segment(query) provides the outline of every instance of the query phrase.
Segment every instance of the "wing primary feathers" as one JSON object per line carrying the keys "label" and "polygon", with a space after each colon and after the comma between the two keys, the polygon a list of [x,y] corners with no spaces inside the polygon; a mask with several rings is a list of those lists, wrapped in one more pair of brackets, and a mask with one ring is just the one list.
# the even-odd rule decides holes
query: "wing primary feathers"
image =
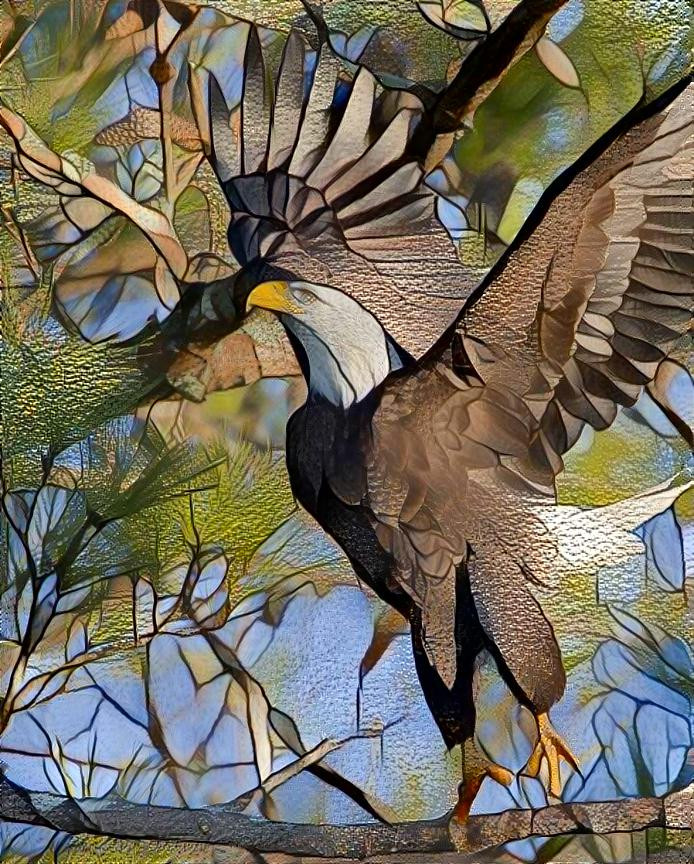
{"label": "wing primary feathers", "polygon": [[267,169],[272,170],[278,168],[290,159],[296,142],[301,121],[304,98],[304,83],[306,48],[303,38],[298,32],[293,30],[286,41],[278,74],[272,114],[267,159]]}
{"label": "wing primary feathers", "polygon": [[297,142],[289,166],[289,173],[305,178],[321,156],[327,143],[331,112],[339,64],[327,45],[323,45],[319,52]]}
{"label": "wing primary feathers", "polygon": [[640,123],[654,116],[666,108],[692,83],[694,75],[690,74],[679,81],[655,99],[645,104],[640,102],[603,135],[599,138],[573,163],[549,185],[518,233],[491,269],[485,278],[469,296],[459,316],[426,354],[434,356],[448,345],[460,321],[476,305],[487,289],[503,272],[512,256],[525,244],[541,223],[555,199],[586,169],[598,159],[620,136]]}
{"label": "wing primary feathers", "polygon": [[369,145],[369,129],[371,125],[373,105],[376,91],[376,82],[372,74],[365,68],[361,66],[354,80],[344,112],[337,129],[325,153],[308,178],[308,182],[316,188],[324,188],[335,178],[363,154]]}
{"label": "wing primary feathers", "polygon": [[210,146],[211,150],[210,159],[213,168],[222,184],[238,173],[237,149],[230,123],[230,112],[218,80],[211,71],[208,75],[208,103],[210,134]]}
{"label": "wing primary feathers", "polygon": [[248,35],[244,60],[244,78],[240,129],[241,173],[248,175],[260,170],[265,156],[270,125],[270,109],[262,49],[257,29],[252,25]]}
{"label": "wing primary feathers", "polygon": [[[619,406],[631,407],[656,375],[659,366],[691,325],[694,309],[694,247],[692,243],[694,166],[690,157],[694,131],[691,109],[694,89],[686,78],[653,104],[640,107],[606,136],[574,168],[545,194],[526,227],[465,309],[461,336],[472,363],[484,384],[523,399],[537,420],[527,458],[519,460],[519,471],[526,476],[562,469],[561,456],[575,443],[584,423],[600,431],[614,422]],[[563,441],[553,433],[560,419],[568,434]]]}
{"label": "wing primary feathers", "polygon": [[[334,285],[373,311],[401,348],[413,357],[420,356],[450,323],[479,279],[460,262],[455,244],[437,215],[436,192],[425,184],[415,140],[426,108],[414,94],[385,88],[363,67],[350,79],[340,75],[342,62],[324,41],[314,53],[304,35],[292,30],[285,41],[277,73],[256,29],[249,29],[244,59],[244,85],[238,114],[235,106],[230,130],[228,108],[217,83],[210,77],[211,122],[214,126],[212,156],[231,210],[228,239],[237,262],[243,266],[258,258],[273,266]],[[273,68],[274,93],[269,85],[268,69]],[[432,305],[429,296],[437,296],[441,302]]]}
{"label": "wing primary feathers", "polygon": [[340,208],[340,198],[350,193],[365,181],[384,168],[403,157],[408,142],[413,112],[408,109],[401,109],[394,116],[383,131],[352,166],[332,179],[326,190],[326,198]]}

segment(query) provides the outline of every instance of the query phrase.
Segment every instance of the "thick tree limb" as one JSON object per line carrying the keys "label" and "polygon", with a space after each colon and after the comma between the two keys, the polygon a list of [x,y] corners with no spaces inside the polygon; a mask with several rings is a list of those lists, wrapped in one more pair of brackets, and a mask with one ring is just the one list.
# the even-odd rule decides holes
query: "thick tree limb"
{"label": "thick tree limb", "polygon": [[261,334],[255,339],[243,331],[236,331],[222,337],[216,342],[197,344],[193,341],[175,353],[166,373],[168,383],[180,394],[193,401],[200,401],[212,392],[250,384],[263,378],[296,376],[300,375],[299,364],[286,336],[281,332],[277,333],[275,339],[263,339]]}
{"label": "thick tree limb", "polygon": [[476,46],[464,61],[454,79],[440,95],[433,111],[433,127],[437,134],[450,133],[459,128],[464,117],[473,111],[490,93],[508,71],[539,39],[551,18],[568,0],[521,0],[501,24]]}
{"label": "thick tree limb", "polygon": [[266,821],[250,817],[231,805],[211,807],[204,810],[189,810],[133,804],[112,795],[100,800],[68,801],[58,796],[45,794],[28,795],[0,776],[0,819],[53,827],[74,834],[102,834],[116,837],[216,844],[298,856],[339,859],[364,859],[393,856],[393,860],[402,860],[402,855],[451,853],[456,851],[472,855],[514,840],[537,837],[633,832],[654,827],[691,831],[694,824],[694,791],[691,787],[663,798],[646,798],[586,804],[558,804],[535,810],[511,810],[498,814],[471,816],[467,828],[450,829],[447,819],[384,825],[374,823],[344,826],[293,824]]}

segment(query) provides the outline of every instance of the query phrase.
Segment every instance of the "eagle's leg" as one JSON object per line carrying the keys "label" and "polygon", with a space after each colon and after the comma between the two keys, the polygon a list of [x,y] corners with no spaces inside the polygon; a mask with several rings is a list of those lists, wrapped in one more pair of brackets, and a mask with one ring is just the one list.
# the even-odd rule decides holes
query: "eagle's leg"
{"label": "eagle's leg", "polygon": [[554,729],[546,712],[535,715],[538,731],[538,740],[525,767],[524,773],[531,777],[538,777],[543,759],[547,761],[549,779],[548,790],[552,796],[559,797],[561,790],[560,767],[560,760],[564,759],[574,770],[579,771],[578,761],[563,738]]}
{"label": "eagle's leg", "polygon": [[513,773],[502,766],[492,762],[482,755],[472,740],[468,739],[463,747],[464,759],[464,781],[460,784],[458,801],[452,813],[452,818],[459,822],[466,822],[469,816],[472,805],[484,779],[488,777],[505,786],[509,786],[513,780]]}

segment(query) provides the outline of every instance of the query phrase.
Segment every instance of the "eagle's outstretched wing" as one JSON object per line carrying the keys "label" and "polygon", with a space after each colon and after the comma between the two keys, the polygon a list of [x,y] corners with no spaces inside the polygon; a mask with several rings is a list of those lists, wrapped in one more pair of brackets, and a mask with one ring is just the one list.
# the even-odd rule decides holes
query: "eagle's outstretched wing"
{"label": "eagle's outstretched wing", "polygon": [[619,406],[632,406],[680,337],[691,327],[694,304],[694,85],[690,83],[665,108],[627,131],[577,174],[560,195],[550,188],[527,229],[492,274],[478,300],[465,309],[459,328],[467,358],[486,385],[521,398],[536,420],[530,453],[515,463],[524,475],[549,486],[562,467],[561,457],[577,439],[585,423],[602,430],[614,420]]}
{"label": "eagle's outstretched wing", "polygon": [[478,619],[519,691],[537,711],[544,711],[561,696],[566,678],[552,628],[528,588],[527,578],[541,579],[563,565],[558,546],[542,515],[553,502],[553,484],[564,454],[586,423],[601,429],[612,423],[619,405],[632,405],[691,321],[693,301],[692,88],[684,91],[662,111],[634,127],[576,173],[564,191],[550,190],[529,231],[499,264],[477,301],[465,311],[457,331],[466,351],[467,377],[457,378],[436,350],[414,375],[391,379],[372,422],[367,498],[378,538],[395,560],[395,581],[422,609],[424,644],[432,663],[449,687],[456,673],[455,602],[458,566],[465,561]]}
{"label": "eagle's outstretched wing", "polygon": [[276,73],[269,72],[272,59],[252,27],[245,54],[243,92],[240,106],[230,112],[214,79],[210,77],[209,102],[211,158],[232,210],[228,236],[235,257],[243,267],[278,267],[303,279],[339,287],[376,314],[398,343],[415,357],[424,353],[454,320],[479,278],[460,264],[455,246],[436,215],[436,195],[424,182],[424,171],[414,152],[415,136],[422,130],[423,106],[415,96],[404,91],[384,89],[366,68],[359,68],[354,76],[346,76],[328,44],[313,52],[296,30],[288,37]]}

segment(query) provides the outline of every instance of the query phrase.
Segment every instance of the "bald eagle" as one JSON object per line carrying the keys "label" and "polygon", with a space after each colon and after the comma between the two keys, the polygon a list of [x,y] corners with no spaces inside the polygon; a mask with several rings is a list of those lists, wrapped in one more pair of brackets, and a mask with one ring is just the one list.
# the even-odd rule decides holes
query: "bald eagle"
{"label": "bald eagle", "polygon": [[[209,155],[230,205],[229,242],[242,270],[220,290],[187,295],[171,321],[226,329],[230,317],[264,309],[280,317],[308,384],[307,402],[288,420],[287,465],[295,498],[343,548],[360,579],[410,622],[416,668],[427,702],[449,748],[470,739],[475,727],[475,664],[483,651],[492,655],[506,684],[537,719],[538,739],[527,769],[535,775],[546,758],[551,792],[558,795],[560,758],[576,765],[570,750],[551,726],[547,713],[563,694],[566,674],[552,626],[528,586],[569,565],[544,516],[556,505],[555,479],[585,424],[603,430],[652,383],[692,321],[692,230],[691,89],[678,85],[650,105],[640,104],[546,191],[522,232],[481,284],[464,264],[437,213],[438,197],[428,184],[423,155],[433,139],[427,127],[430,110],[411,92],[385,89],[365,67],[347,76],[326,44],[314,53],[298,33],[290,34],[271,87],[260,39],[250,30],[239,124],[232,135],[229,109],[213,77],[209,89]],[[490,765],[487,772],[507,783],[509,773]],[[469,794],[458,811],[465,816]]]}

